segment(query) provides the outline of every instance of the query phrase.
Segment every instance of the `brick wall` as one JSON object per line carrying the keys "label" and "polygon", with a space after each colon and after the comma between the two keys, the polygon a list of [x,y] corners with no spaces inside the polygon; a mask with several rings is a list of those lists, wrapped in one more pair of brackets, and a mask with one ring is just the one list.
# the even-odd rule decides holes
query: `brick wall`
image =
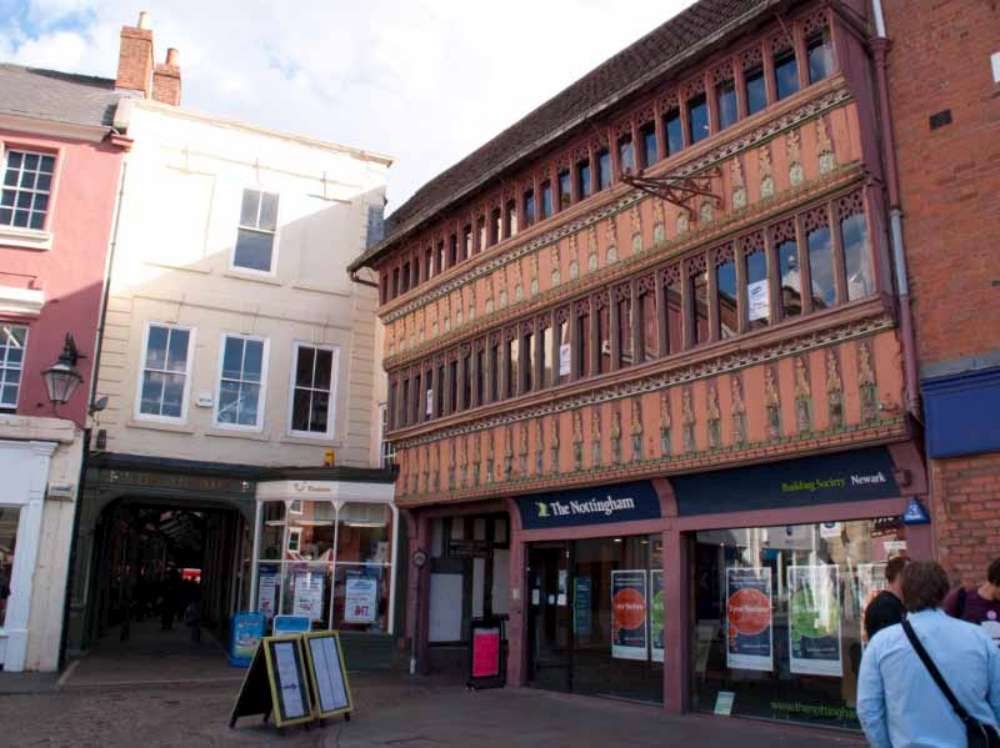
{"label": "brick wall", "polygon": [[[1000,3],[981,0],[953,0],[919,3],[920,13],[914,13],[910,0],[885,0],[887,32],[892,44],[888,54],[890,97],[898,154],[905,241],[915,307],[915,324],[921,365],[1000,350],[1000,287],[992,284],[1000,279],[999,248],[996,232],[1000,219],[1000,100],[990,69],[990,53],[1000,51]],[[929,116],[950,109],[952,122],[931,130]]]}
{"label": "brick wall", "polygon": [[938,560],[945,566],[954,581],[968,583],[984,581],[987,564],[1000,554],[1000,453],[931,461],[932,501],[933,523]]}

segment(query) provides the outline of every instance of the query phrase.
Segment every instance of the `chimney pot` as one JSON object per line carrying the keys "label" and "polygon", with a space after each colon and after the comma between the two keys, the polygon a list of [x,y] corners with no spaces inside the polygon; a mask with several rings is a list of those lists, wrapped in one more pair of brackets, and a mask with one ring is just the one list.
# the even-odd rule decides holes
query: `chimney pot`
{"label": "chimney pot", "polygon": [[148,11],[140,11],[137,28],[144,30],[150,30],[150,20]]}
{"label": "chimney pot", "polygon": [[179,65],[179,51],[175,48],[168,48],[166,58],[166,65],[177,66]]}

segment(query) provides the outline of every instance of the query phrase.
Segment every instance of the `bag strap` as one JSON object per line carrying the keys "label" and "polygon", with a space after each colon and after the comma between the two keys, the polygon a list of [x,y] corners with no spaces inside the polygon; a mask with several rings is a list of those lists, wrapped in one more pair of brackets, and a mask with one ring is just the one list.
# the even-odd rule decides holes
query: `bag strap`
{"label": "bag strap", "polygon": [[971,719],[970,715],[959,702],[917,636],[909,620],[903,620],[901,624],[906,635],[914,649],[935,682],[963,723],[967,723]]}
{"label": "bag strap", "polygon": [[964,619],[964,614],[966,606],[968,593],[966,588],[963,584],[958,590],[956,604],[956,618],[960,619]]}

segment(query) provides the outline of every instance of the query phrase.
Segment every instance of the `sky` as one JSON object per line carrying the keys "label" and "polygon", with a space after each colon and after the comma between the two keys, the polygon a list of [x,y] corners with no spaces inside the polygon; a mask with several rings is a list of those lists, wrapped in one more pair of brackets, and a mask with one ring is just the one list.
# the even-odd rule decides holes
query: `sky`
{"label": "sky", "polygon": [[691,4],[693,0],[510,0],[500,3],[481,0],[283,0],[0,0],[0,61],[115,78],[120,26],[136,24],[140,9],[149,11],[157,62],[163,62],[168,46],[180,50],[183,106],[386,154],[396,159],[388,176],[388,213],[405,201],[416,189],[618,51]]}

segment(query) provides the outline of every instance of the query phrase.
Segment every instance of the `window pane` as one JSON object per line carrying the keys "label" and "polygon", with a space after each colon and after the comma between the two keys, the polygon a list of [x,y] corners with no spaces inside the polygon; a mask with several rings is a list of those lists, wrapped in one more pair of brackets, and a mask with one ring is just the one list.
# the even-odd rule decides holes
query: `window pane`
{"label": "window pane", "polygon": [[665,291],[667,322],[667,342],[669,353],[673,354],[679,352],[683,349],[683,304],[681,283],[679,278],[665,287]]}
{"label": "window pane", "polygon": [[559,198],[561,208],[567,208],[571,203],[572,198],[571,193],[571,179],[570,172],[567,170],[559,173],[558,177],[559,181]]}
{"label": "window pane", "polygon": [[327,425],[329,406],[329,394],[325,392],[314,392],[312,398],[312,404],[309,430],[315,433],[325,433],[327,430]]}
{"label": "window pane", "polygon": [[243,229],[239,229],[233,264],[237,267],[269,272],[271,268],[273,242],[274,238],[273,234]]}
{"label": "window pane", "polygon": [[836,296],[834,280],[833,259],[830,230],[827,226],[811,231],[808,235],[808,250],[811,279],[813,305],[816,310],[830,307],[835,304]]}
{"label": "window pane", "polygon": [[763,70],[759,68],[746,72],[746,96],[747,100],[748,114],[751,115],[764,109],[767,105],[766,87]]}
{"label": "window pane", "polygon": [[167,340],[169,332],[167,328],[156,326],[149,327],[146,360],[146,367],[149,368],[161,369],[165,368],[166,356]]}
{"label": "window pane", "polygon": [[581,199],[591,196],[591,168],[589,162],[581,162],[578,166],[578,189]]}
{"label": "window pane", "polygon": [[611,185],[611,167],[610,154],[606,149],[599,152],[597,161],[598,171],[598,182],[600,191],[606,189]]}
{"label": "window pane", "polygon": [[220,388],[218,422],[225,424],[232,424],[236,423],[239,398],[239,383],[231,381],[222,381]]}
{"label": "window pane", "polygon": [[766,257],[763,251],[759,251],[745,256],[746,268],[748,308],[748,322],[751,330],[766,326],[769,321],[770,310],[769,289],[767,276]]}
{"label": "window pane", "polygon": [[551,386],[555,383],[553,377],[552,360],[554,348],[554,328],[550,326],[544,329],[542,342],[543,346],[542,354],[543,358],[543,366],[544,378],[542,386]]}
{"label": "window pane", "polygon": [[164,383],[164,375],[159,372],[144,372],[140,406],[140,412],[144,414],[160,415],[160,405],[162,398]]}
{"label": "window pane", "polygon": [[793,94],[798,91],[799,86],[797,64],[794,51],[790,50],[776,57],[774,62],[775,68],[775,75],[777,94],[779,100]]}
{"label": "window pane", "polygon": [[668,155],[672,155],[683,149],[683,129],[679,111],[676,110],[666,115],[665,122],[666,135]]}
{"label": "window pane", "polygon": [[4,627],[8,603],[14,591],[11,587],[13,582],[13,567],[15,558],[20,509],[16,507],[0,507],[0,628]]}
{"label": "window pane", "polygon": [[[570,380],[572,364],[571,353],[570,327],[567,321],[559,323],[556,341],[560,351],[558,369],[555,375],[560,384]],[[566,368],[563,367],[563,362],[565,356]]]}
{"label": "window pane", "polygon": [[807,49],[808,54],[809,76],[810,83],[814,83],[829,76],[832,71],[832,52],[828,32],[824,32],[810,40]]}
{"label": "window pane", "polygon": [[635,171],[635,157],[633,145],[631,137],[627,137],[619,142],[619,166],[620,170],[623,174],[630,171]]}
{"label": "window pane", "polygon": [[706,270],[696,274],[690,278],[694,319],[694,343],[699,344],[707,342],[709,337],[708,307],[709,303],[708,292],[708,275]]}
{"label": "window pane", "polygon": [[864,214],[858,213],[842,220],[841,227],[846,269],[848,297],[851,301],[872,295],[875,291],[871,263],[870,251],[867,238],[867,229]]}
{"label": "window pane", "polygon": [[737,119],[737,106],[734,80],[720,82],[716,87],[717,104],[720,130],[728,127],[735,123]]}
{"label": "window pane", "polygon": [[292,418],[292,429],[296,431],[310,431],[310,418],[312,410],[311,401],[311,391],[303,389],[296,388],[293,395]]}
{"label": "window pane", "polygon": [[317,350],[311,347],[305,346],[300,346],[297,350],[297,356],[295,380],[296,385],[308,387],[312,386],[313,382],[313,369]]}
{"label": "window pane", "polygon": [[249,340],[245,342],[245,350],[243,372],[243,379],[248,381],[261,382],[262,369],[263,341]]}
{"label": "window pane", "polygon": [[801,315],[801,280],[798,263],[797,244],[794,240],[788,240],[783,242],[776,247],[779,260],[779,268],[781,276],[781,298],[783,312],[786,317]]}
{"label": "window pane", "polygon": [[238,421],[240,425],[256,425],[260,387],[256,384],[243,384],[240,388],[241,395]]}
{"label": "window pane", "polygon": [[525,225],[531,225],[535,219],[535,204],[533,191],[527,191],[524,196],[524,213]]}
{"label": "window pane", "polygon": [[736,335],[738,331],[737,295],[736,269],[734,260],[729,260],[716,267],[716,279],[718,288],[719,306],[720,332],[722,339],[730,338]]}
{"label": "window pane", "polygon": [[549,218],[553,213],[553,201],[552,188],[550,182],[545,182],[542,186],[542,218]]}
{"label": "window pane", "polygon": [[171,329],[169,337],[169,348],[167,357],[166,368],[171,371],[180,372],[186,371],[186,361],[190,334],[188,330],[175,329]]}
{"label": "window pane", "polygon": [[577,353],[577,371],[579,376],[585,376],[589,373],[590,363],[590,331],[589,314],[580,314],[577,319],[577,327],[579,346]]}
{"label": "window pane", "polygon": [[600,373],[608,373],[611,369],[611,350],[610,327],[610,308],[606,306],[604,308],[597,311],[599,356],[599,369]]}
{"label": "window pane", "polygon": [[328,390],[331,388],[332,378],[332,368],[333,352],[329,350],[317,350],[316,355],[316,371],[313,386],[317,388]]}
{"label": "window pane", "polygon": [[507,397],[514,397],[518,391],[517,387],[519,371],[519,341],[515,338],[509,341],[507,345],[507,371],[508,375],[507,384]]}
{"label": "window pane", "polygon": [[261,200],[261,207],[259,227],[267,230],[274,231],[276,226],[278,203],[278,197],[276,194],[262,193]]}
{"label": "window pane", "polygon": [[656,297],[654,293],[648,292],[640,296],[640,314],[642,329],[643,351],[643,361],[651,361],[659,356],[657,315],[656,308]]}
{"label": "window pane", "polygon": [[185,376],[178,374],[166,374],[164,378],[163,403],[162,414],[166,416],[179,417],[182,415],[182,410],[184,394],[184,388]]}
{"label": "window pane", "polygon": [[643,146],[643,162],[645,166],[649,166],[655,163],[658,158],[655,128],[651,125],[643,128],[641,135]]}
{"label": "window pane", "polygon": [[701,95],[688,101],[689,129],[692,143],[696,143],[703,139],[709,135],[709,125],[707,103],[705,95]]}
{"label": "window pane", "polygon": [[243,363],[243,354],[244,342],[241,338],[228,337],[225,339],[222,374],[222,378],[239,380],[241,374]]}
{"label": "window pane", "polygon": [[626,366],[636,362],[633,351],[633,332],[631,314],[631,299],[625,299],[618,302],[618,331],[620,351],[620,366]]}
{"label": "window pane", "polygon": [[257,223],[258,211],[261,193],[255,190],[244,190],[242,199],[240,223],[243,226],[256,227]]}
{"label": "window pane", "polygon": [[523,367],[523,377],[524,389],[526,392],[534,389],[534,368],[535,364],[534,345],[534,334],[529,334],[524,336],[523,340],[525,353]]}

